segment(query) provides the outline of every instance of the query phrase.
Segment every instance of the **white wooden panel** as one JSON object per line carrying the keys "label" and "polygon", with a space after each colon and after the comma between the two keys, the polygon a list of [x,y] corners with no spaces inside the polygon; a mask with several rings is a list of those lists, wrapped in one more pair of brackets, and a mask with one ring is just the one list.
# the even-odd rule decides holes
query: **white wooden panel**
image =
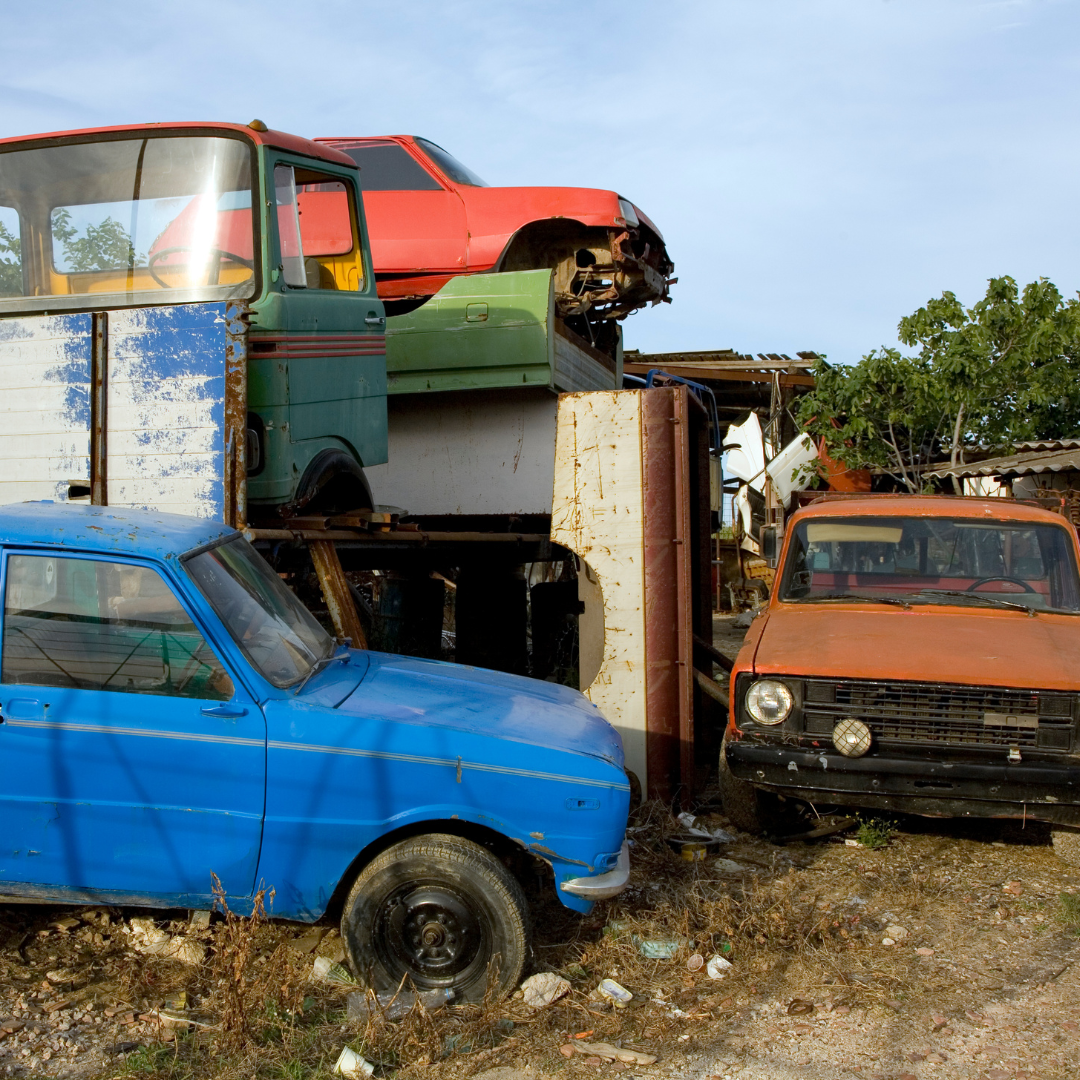
{"label": "white wooden panel", "polygon": [[395,396],[388,399],[389,463],[365,469],[377,503],[403,507],[411,514],[433,515],[542,514],[550,513],[554,455],[556,396],[544,388],[512,391],[463,391]]}
{"label": "white wooden panel", "polygon": [[218,519],[224,512],[224,449],[225,329],[224,304],[205,304],[111,312],[109,318],[107,399],[108,444],[107,475],[109,504],[145,508]]}
{"label": "white wooden panel", "polygon": [[628,768],[637,774],[645,791],[648,786],[646,763],[646,673],[644,579],[644,536],[641,449],[641,391],[566,394],[559,398],[555,450],[551,539],[575,552],[589,564],[590,577],[579,591],[587,606],[581,622],[583,632],[581,664],[584,673],[597,639],[600,621],[588,605],[596,603],[596,586],[602,602],[602,656],[594,680],[583,690],[622,734]]}
{"label": "white wooden panel", "polygon": [[0,321],[0,463],[0,503],[42,499],[66,500],[70,483],[89,483],[90,421],[90,364],[92,345],[92,319],[88,314],[12,319]]}

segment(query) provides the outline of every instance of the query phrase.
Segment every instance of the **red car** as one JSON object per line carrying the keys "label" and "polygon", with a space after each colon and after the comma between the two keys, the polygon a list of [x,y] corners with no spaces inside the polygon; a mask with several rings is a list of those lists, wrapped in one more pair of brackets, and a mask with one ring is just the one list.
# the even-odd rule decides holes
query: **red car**
{"label": "red car", "polygon": [[433,295],[454,275],[556,267],[556,302],[561,316],[618,319],[649,303],[669,302],[671,264],[660,231],[633,203],[611,191],[585,188],[491,187],[435,143],[415,136],[317,139],[347,153],[359,166],[379,297],[391,302],[388,312]]}

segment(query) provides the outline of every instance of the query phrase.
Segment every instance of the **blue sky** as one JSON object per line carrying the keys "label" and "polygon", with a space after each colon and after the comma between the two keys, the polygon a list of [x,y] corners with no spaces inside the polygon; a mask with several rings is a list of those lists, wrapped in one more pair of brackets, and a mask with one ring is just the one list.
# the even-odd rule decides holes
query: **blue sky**
{"label": "blue sky", "polygon": [[0,75],[0,135],[154,120],[263,118],[271,126],[309,136],[411,132],[436,140],[492,183],[613,187],[639,204],[663,230],[679,276],[672,305],[635,314],[626,324],[626,346],[652,351],[730,347],[749,352],[816,349],[843,363],[894,339],[898,318],[948,288],[969,304],[982,295],[989,276],[1050,277],[1068,296],[1080,289],[1080,43],[1080,0],[675,0],[655,2],[416,0],[398,6],[334,0],[292,6],[222,0],[19,3],[3,0],[5,49]]}

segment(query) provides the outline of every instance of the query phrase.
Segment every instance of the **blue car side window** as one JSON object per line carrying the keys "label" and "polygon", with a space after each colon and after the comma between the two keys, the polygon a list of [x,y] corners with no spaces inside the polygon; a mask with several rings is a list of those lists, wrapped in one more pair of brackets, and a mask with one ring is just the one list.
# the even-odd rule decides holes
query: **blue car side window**
{"label": "blue car side window", "polygon": [[96,560],[13,554],[8,558],[0,681],[7,683],[224,700],[233,697],[233,684],[223,667],[161,576],[152,568]]}

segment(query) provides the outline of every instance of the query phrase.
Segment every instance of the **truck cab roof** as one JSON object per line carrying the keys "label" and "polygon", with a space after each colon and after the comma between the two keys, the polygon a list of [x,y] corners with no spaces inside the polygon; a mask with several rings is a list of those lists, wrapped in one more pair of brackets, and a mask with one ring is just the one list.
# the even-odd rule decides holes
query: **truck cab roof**
{"label": "truck cab roof", "polygon": [[357,166],[352,158],[331,146],[315,142],[302,137],[271,129],[235,123],[192,121],[109,126],[34,134],[0,139],[0,152],[14,144],[69,142],[83,138],[90,139],[104,135],[119,135],[141,133],[163,134],[170,133],[191,135],[197,133],[232,132],[239,133],[257,145],[266,145],[353,168]]}
{"label": "truck cab roof", "polygon": [[798,510],[789,520],[792,525],[806,516],[855,517],[879,516],[886,517],[950,517],[991,518],[1060,524],[1062,519],[1059,514],[1033,502],[995,497],[893,494],[830,494],[821,496]]}

